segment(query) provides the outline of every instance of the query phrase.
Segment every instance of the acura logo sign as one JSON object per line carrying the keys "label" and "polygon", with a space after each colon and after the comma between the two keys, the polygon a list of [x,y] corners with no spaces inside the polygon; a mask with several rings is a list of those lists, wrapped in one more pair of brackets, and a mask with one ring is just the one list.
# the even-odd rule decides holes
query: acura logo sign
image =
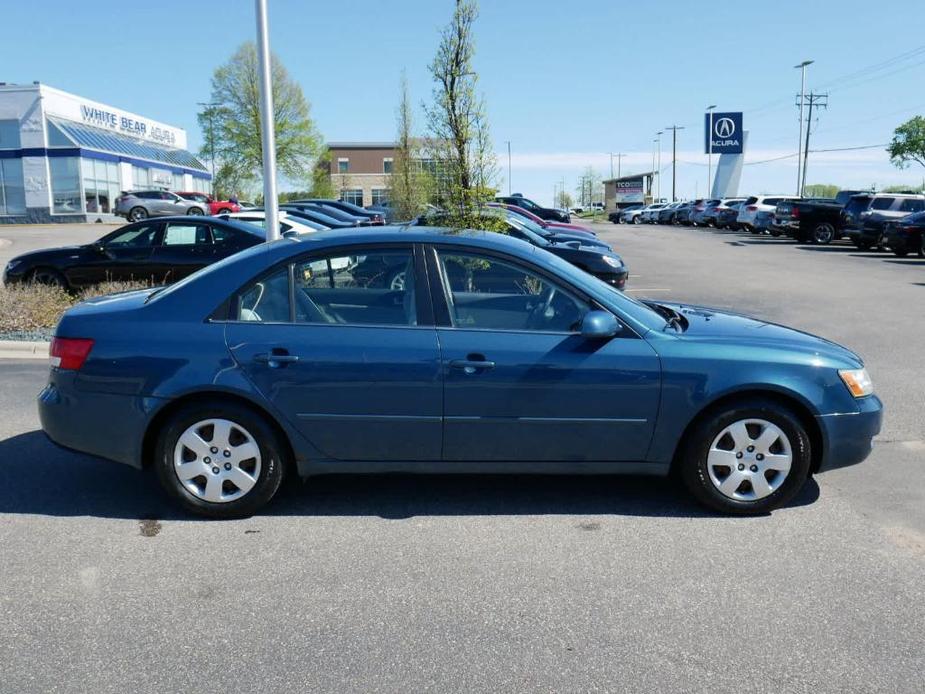
{"label": "acura logo sign", "polygon": [[735,134],[735,122],[730,118],[719,118],[715,124],[715,134],[717,138],[729,139]]}

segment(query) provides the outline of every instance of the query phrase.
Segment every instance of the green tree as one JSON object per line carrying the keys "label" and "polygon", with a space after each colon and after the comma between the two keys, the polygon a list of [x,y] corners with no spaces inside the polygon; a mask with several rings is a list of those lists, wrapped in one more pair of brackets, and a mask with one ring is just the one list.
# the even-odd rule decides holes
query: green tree
{"label": "green tree", "polygon": [[574,205],[574,201],[571,195],[566,190],[559,190],[556,194],[556,199],[554,203],[557,207],[568,210]]}
{"label": "green tree", "polygon": [[925,192],[925,184],[921,184],[917,186],[913,185],[895,185],[884,187],[881,192],[888,193],[918,193]]}
{"label": "green tree", "polygon": [[602,175],[598,172],[594,170],[592,166],[588,166],[580,178],[576,192],[579,203],[585,208],[589,208],[592,202],[603,202],[603,182]]}
{"label": "green tree", "polygon": [[397,140],[390,179],[389,196],[395,220],[403,221],[410,220],[419,215],[431,196],[433,185],[432,178],[422,165],[423,152],[420,138],[415,137],[413,131],[413,110],[411,105],[406,77],[402,72],[400,87],[400,100],[397,112]]}
{"label": "green tree", "polygon": [[450,217],[449,224],[454,227],[485,226],[501,229],[498,218],[479,215],[477,210],[496,194],[497,165],[491,144],[484,100],[477,92],[477,77],[472,62],[474,54],[473,26],[479,12],[476,0],[456,0],[453,17],[442,33],[436,56],[429,67],[434,82],[433,103],[425,107],[431,138],[427,146],[435,163],[439,197]]}
{"label": "green tree", "polygon": [[[216,68],[211,81],[211,104],[198,114],[198,119],[205,136],[200,155],[208,158],[214,150],[217,165],[216,188],[233,193],[260,180],[263,156],[260,123],[258,62],[255,43],[249,42],[241,45],[228,62]],[[271,58],[271,76],[278,171],[290,180],[306,182],[312,173],[312,163],[321,151],[321,139],[309,114],[310,107],[299,85],[293,81],[279,59],[274,54]]]}
{"label": "green tree", "polygon": [[804,190],[804,195],[807,197],[830,198],[834,198],[841,188],[837,185],[827,184],[812,184],[806,186]]}
{"label": "green tree", "polygon": [[332,181],[331,170],[331,160],[329,152],[327,152],[319,157],[312,170],[311,179],[311,188],[308,197],[316,198],[333,199],[339,196]]}
{"label": "green tree", "polygon": [[887,149],[893,164],[899,168],[905,168],[913,161],[925,167],[925,117],[915,116],[895,129],[893,138]]}

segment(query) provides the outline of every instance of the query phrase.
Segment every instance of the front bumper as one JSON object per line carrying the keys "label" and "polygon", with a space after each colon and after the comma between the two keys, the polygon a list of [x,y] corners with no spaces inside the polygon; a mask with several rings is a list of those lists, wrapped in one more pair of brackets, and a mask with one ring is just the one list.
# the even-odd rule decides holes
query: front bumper
{"label": "front bumper", "polygon": [[883,412],[882,404],[876,394],[857,400],[859,411],[854,413],[823,415],[815,417],[823,437],[823,454],[820,461],[818,471],[822,472],[856,464],[866,459],[872,450],[872,440],[880,432]]}

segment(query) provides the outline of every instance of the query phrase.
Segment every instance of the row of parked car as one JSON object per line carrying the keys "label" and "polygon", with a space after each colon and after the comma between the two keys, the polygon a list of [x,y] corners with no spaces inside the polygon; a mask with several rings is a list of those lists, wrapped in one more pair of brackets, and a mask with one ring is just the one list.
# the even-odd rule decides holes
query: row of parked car
{"label": "row of parked car", "polygon": [[917,193],[880,193],[846,190],[840,192],[833,198],[806,198],[782,195],[761,195],[742,198],[703,199],[670,203],[666,202],[629,206],[611,213],[608,218],[614,223],[698,226],[747,231],[757,234],[765,233],[776,237],[786,235],[802,243],[827,244],[846,236],[861,250],[879,249],[891,251],[899,257],[914,251],[924,256],[925,195]]}

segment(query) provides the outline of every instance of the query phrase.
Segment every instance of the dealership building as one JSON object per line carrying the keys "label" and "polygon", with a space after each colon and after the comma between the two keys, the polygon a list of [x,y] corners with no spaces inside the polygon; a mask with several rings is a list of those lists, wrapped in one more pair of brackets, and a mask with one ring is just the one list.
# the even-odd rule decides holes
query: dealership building
{"label": "dealership building", "polygon": [[0,84],[0,223],[94,222],[115,220],[113,206],[121,191],[154,188],[189,191],[209,191],[211,177],[205,167],[187,148],[187,133],[182,129],[35,82],[29,85]]}

